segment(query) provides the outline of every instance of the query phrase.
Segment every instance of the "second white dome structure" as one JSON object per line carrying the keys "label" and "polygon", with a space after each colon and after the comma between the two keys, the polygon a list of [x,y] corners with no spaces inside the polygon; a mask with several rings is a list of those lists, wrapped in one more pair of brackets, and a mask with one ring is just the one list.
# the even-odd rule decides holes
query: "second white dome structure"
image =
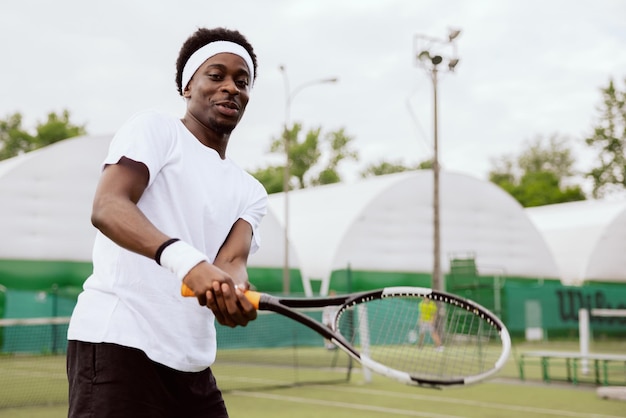
{"label": "second white dome structure", "polygon": [[[433,187],[432,170],[420,170],[370,178],[350,184],[335,184],[290,192],[290,240],[298,255],[305,293],[313,294],[311,281],[321,280],[320,293],[324,294],[329,290],[332,272],[350,266],[352,270],[382,272],[431,272],[433,264]],[[459,253],[473,253],[481,265],[497,269],[509,275],[537,279],[559,279],[558,269],[546,243],[519,203],[494,184],[461,174],[441,172],[441,241],[442,269],[446,273],[449,255]],[[281,223],[284,217],[284,194],[270,195],[270,206]]]}
{"label": "second white dome structure", "polygon": [[559,269],[561,279],[564,284],[578,286],[588,282],[622,283],[626,282],[626,257],[623,256],[626,243],[626,201],[607,201],[589,200],[526,209],[528,215],[543,235],[554,256]]}

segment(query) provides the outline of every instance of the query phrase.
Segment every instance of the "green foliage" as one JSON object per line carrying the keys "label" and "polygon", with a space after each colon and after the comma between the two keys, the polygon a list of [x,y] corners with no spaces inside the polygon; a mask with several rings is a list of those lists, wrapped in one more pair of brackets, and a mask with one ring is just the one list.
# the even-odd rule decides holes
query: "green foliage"
{"label": "green foliage", "polygon": [[360,174],[362,178],[384,175],[407,171],[409,168],[404,165],[400,162],[393,162],[381,161],[381,162],[368,165]]}
{"label": "green foliage", "polygon": [[575,173],[573,168],[575,161],[566,139],[555,134],[545,140],[540,136],[535,137],[533,141],[527,141],[525,150],[516,158],[508,155],[492,161],[493,168],[489,174],[489,180],[497,185],[510,194],[524,207],[539,206],[573,201],[586,200],[585,195],[580,186],[576,185],[567,186],[563,183]]}
{"label": "green foliage", "polygon": [[306,188],[305,176],[310,169],[315,165],[321,156],[321,152],[319,146],[319,139],[321,128],[320,128],[310,130],[306,133],[304,141],[300,143],[297,140],[297,136],[290,135],[291,142],[290,143],[290,172],[291,176],[296,178],[298,183],[298,188]]}
{"label": "green foliage", "polygon": [[527,142],[527,147],[518,159],[519,168],[526,173],[545,172],[553,173],[558,180],[569,177],[574,174],[573,167],[575,163],[571,150],[567,145],[567,139],[554,134],[545,140],[540,136],[535,137],[533,141]]}
{"label": "green foliage", "polygon": [[70,122],[70,112],[64,109],[61,115],[52,112],[47,115],[47,121],[43,123],[39,123],[36,127],[37,134],[35,138],[37,142],[37,148],[40,148],[61,140],[87,134],[86,131],[85,125],[75,125]]}
{"label": "green foliage", "polygon": [[[304,188],[317,185],[336,183],[341,181],[341,177],[338,171],[339,164],[346,159],[358,160],[358,153],[350,148],[353,138],[345,133],[344,128],[322,135],[322,129],[318,127],[304,133],[301,124],[295,123],[290,129],[286,128],[281,137],[273,138],[269,150],[274,153],[284,154],[285,138],[287,139],[289,147],[289,184],[291,188]],[[284,166],[277,165],[259,169],[251,174],[265,186],[268,193],[282,192],[284,188]],[[300,139],[304,134],[304,139]]]}
{"label": "green foliage", "polygon": [[408,166],[400,161],[388,162],[390,161],[382,161],[377,163],[371,164],[360,172],[360,176],[363,178],[390,174],[408,171],[411,171],[423,169],[433,169],[433,160],[426,160],[414,166]]}
{"label": "green foliage", "polygon": [[420,162],[417,166],[416,169],[433,169],[434,165],[434,160],[431,159]]}
{"label": "green foliage", "polygon": [[5,120],[0,120],[0,142],[1,146],[0,151],[0,160],[3,160],[34,149],[35,142],[32,136],[22,129],[22,117],[20,113],[16,113],[8,116]]}
{"label": "green foliage", "polygon": [[[560,180],[554,172],[546,171],[535,171],[533,172],[527,172],[522,176],[518,185],[513,187],[509,190],[505,189],[519,202],[525,207],[530,207],[575,201],[585,200],[585,196],[580,187],[576,186],[560,187]],[[507,183],[506,187],[511,187]]]}
{"label": "green foliage", "polygon": [[331,150],[330,161],[328,165],[328,169],[336,169],[341,161],[348,159],[356,161],[358,160],[358,152],[350,149],[350,144],[354,138],[346,134],[344,129],[342,128],[336,131],[329,132],[326,137],[327,142],[330,144]]}
{"label": "green foliage", "polygon": [[277,193],[282,191],[284,186],[284,167],[276,166],[270,166],[256,171],[252,173],[255,178],[263,184],[268,194]]}
{"label": "green foliage", "polygon": [[611,79],[609,85],[601,90],[602,96],[602,104],[598,107],[599,117],[593,128],[593,133],[585,139],[587,145],[599,151],[597,165],[586,174],[593,182],[593,189],[592,193],[594,197],[601,197],[614,190],[622,190],[626,188],[626,91],[619,91]]}
{"label": "green foliage", "polygon": [[325,137],[325,142],[329,147],[329,157],[326,166],[321,170],[317,176],[311,178],[310,186],[337,183],[341,181],[341,177],[338,171],[340,163],[345,160],[349,160],[358,161],[358,152],[349,148],[354,138],[346,134],[345,130],[342,128],[338,130],[329,132]]}
{"label": "green foliage", "polygon": [[86,134],[86,130],[84,125],[75,125],[70,122],[70,111],[64,110],[59,114],[52,112],[48,114],[46,122],[39,122],[36,126],[35,130],[36,134],[32,135],[22,126],[23,118],[19,112],[7,116],[5,120],[0,120],[0,160],[10,158],[26,152],[41,148],[64,139]]}
{"label": "green foliage", "polygon": [[316,185],[321,185],[337,183],[341,181],[339,174],[333,169],[328,168],[324,169],[312,183]]}

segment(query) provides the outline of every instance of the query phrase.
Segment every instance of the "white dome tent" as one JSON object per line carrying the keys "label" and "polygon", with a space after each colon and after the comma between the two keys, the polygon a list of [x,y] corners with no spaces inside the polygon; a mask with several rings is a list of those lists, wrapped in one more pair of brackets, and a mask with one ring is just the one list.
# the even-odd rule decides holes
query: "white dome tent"
{"label": "white dome tent", "polygon": [[[268,211],[263,219],[259,228],[260,244],[259,250],[255,253],[250,255],[248,261],[248,266],[251,267],[272,269],[276,270],[284,265],[284,235],[283,224],[276,216],[273,210],[272,206],[268,205]],[[299,259],[297,252],[292,243],[290,243],[289,250],[289,261],[288,266],[291,268],[299,268]]]}
{"label": "white dome tent", "polygon": [[[290,192],[290,238],[300,257],[300,265],[306,293],[312,292],[311,280],[321,280],[320,293],[328,292],[331,271],[349,266],[357,270],[431,272],[433,262],[433,203],[433,180],[431,171],[421,170],[371,178],[351,184],[337,184]],[[464,175],[441,172],[441,258],[457,253],[474,253],[481,265],[521,277],[558,279],[558,270],[547,245],[520,205],[508,194],[493,184]],[[284,194],[270,195],[271,206],[281,221],[284,216]],[[448,260],[442,259],[444,274]]]}
{"label": "white dome tent", "polygon": [[0,166],[0,194],[2,201],[0,208],[0,229],[4,237],[0,242],[0,259],[43,260],[90,260],[95,231],[90,222],[91,203],[100,172],[100,165],[106,153],[111,136],[89,137],[85,136],[61,141],[41,149],[4,161]]}
{"label": "white dome tent", "polygon": [[558,266],[562,283],[570,285],[581,285],[587,282],[626,282],[626,258],[624,252],[626,241],[626,201],[605,201],[589,200],[585,201],[558,204],[526,209],[527,214],[543,235],[551,250]]}
{"label": "white dome tent", "polygon": [[[112,135],[106,136],[84,136],[63,140],[46,147],[0,162],[0,230],[3,238],[0,242],[0,285],[4,281],[38,281],[42,283],[51,283],[63,276],[71,276],[62,265],[49,265],[36,271],[37,277],[32,277],[33,271],[27,261],[37,261],[90,263],[96,231],[90,221],[93,196],[100,176],[100,167],[106,155]],[[251,257],[250,266],[262,267],[277,266],[282,262],[282,244],[276,245],[283,235],[283,230],[269,209],[260,229],[261,250]],[[22,264],[15,268],[15,261]]]}

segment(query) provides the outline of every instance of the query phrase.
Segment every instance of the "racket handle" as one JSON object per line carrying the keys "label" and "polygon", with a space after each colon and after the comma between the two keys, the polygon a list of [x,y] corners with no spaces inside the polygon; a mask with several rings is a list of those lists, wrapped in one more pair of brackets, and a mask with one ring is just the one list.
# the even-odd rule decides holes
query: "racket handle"
{"label": "racket handle", "polygon": [[195,295],[193,291],[184,283],[182,283],[181,290],[181,295],[184,297],[194,297]]}
{"label": "racket handle", "polygon": [[[244,294],[246,297],[254,307],[255,309],[259,309],[259,304],[261,296],[261,293],[249,290],[247,290]],[[188,287],[184,282],[181,287],[181,295],[185,297],[195,297],[195,294],[192,289]]]}

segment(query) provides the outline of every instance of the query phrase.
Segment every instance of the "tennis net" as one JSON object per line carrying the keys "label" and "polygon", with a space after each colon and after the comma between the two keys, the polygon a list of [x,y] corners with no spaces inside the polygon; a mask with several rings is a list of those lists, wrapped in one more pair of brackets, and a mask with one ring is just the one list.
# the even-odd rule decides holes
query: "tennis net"
{"label": "tennis net", "polygon": [[[216,325],[218,337],[218,356],[213,368],[221,390],[225,392],[236,390],[258,390],[299,385],[341,382],[349,380],[352,369],[352,360],[340,350],[330,350],[325,347],[323,338],[302,325],[274,313],[259,312],[258,318],[246,327],[230,328]],[[54,318],[0,319],[0,408],[41,405],[63,404],[67,402],[67,382],[65,369],[66,337],[69,320],[67,316]],[[321,318],[321,311],[311,311],[310,315]]]}
{"label": "tennis net", "polygon": [[64,317],[54,318],[4,319],[0,320],[0,408],[34,405],[56,404],[66,402],[67,398],[67,385],[65,367],[66,336],[69,318]]}

